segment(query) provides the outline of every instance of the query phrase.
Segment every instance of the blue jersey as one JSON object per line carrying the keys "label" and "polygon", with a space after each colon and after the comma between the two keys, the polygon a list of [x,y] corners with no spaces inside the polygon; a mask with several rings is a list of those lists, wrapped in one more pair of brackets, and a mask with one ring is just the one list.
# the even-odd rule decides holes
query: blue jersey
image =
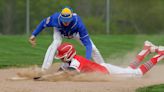
{"label": "blue jersey", "polygon": [[85,47],[86,47],[86,58],[89,59],[91,58],[92,50],[92,44],[90,38],[88,34],[88,32],[80,17],[76,14],[74,12],[73,17],[73,19],[69,25],[70,26],[64,26],[60,20],[59,17],[60,17],[60,13],[56,13],[51,16],[41,21],[41,22],[37,27],[32,34],[32,35],[37,36],[44,28],[49,27],[56,27],[59,32],[60,32],[63,37],[71,39],[69,38],[73,38],[73,35],[79,33],[80,39]]}

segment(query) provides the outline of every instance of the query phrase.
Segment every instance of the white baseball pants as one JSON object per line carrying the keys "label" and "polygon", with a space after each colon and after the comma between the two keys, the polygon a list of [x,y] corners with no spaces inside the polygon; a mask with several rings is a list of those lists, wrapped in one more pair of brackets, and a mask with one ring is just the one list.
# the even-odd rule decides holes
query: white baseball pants
{"label": "white baseball pants", "polygon": [[140,69],[139,68],[135,69],[130,68],[128,67],[129,68],[124,68],[113,65],[112,64],[102,63],[101,65],[105,67],[109,72],[111,75],[121,75],[127,77],[141,77],[142,75],[142,73]]}

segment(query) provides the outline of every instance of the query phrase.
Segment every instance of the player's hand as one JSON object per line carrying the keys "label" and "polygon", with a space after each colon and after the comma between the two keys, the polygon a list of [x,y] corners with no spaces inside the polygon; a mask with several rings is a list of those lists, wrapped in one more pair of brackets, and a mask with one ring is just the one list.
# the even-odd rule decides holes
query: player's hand
{"label": "player's hand", "polygon": [[29,39],[29,41],[33,48],[34,46],[35,48],[36,43],[36,39],[34,35],[32,35]]}

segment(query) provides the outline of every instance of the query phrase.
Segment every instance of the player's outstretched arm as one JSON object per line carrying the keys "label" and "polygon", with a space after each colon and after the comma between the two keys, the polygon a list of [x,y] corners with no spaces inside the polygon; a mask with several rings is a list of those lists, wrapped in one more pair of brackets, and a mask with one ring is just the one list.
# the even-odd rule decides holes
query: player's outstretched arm
{"label": "player's outstretched arm", "polygon": [[58,15],[56,14],[52,15],[50,17],[43,19],[40,23],[32,33],[29,39],[30,44],[31,42],[31,44],[33,48],[36,44],[36,37],[44,28],[49,27],[54,27],[53,23],[52,19],[53,21],[53,16]]}
{"label": "player's outstretched arm", "polygon": [[80,73],[78,72],[76,72],[78,71],[73,68],[68,68],[68,70],[60,71],[57,72],[53,74],[49,74],[37,77],[33,78],[34,80],[38,81],[51,80],[52,79],[53,81],[62,80],[60,79],[65,80],[66,80],[73,76],[77,75],[78,74]]}

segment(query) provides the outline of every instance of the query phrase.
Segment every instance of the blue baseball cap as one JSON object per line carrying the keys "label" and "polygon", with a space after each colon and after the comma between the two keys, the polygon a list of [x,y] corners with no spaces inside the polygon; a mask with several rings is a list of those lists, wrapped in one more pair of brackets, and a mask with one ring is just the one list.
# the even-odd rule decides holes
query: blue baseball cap
{"label": "blue baseball cap", "polygon": [[67,7],[63,9],[62,10],[60,16],[60,21],[65,22],[71,22],[73,19],[73,13],[71,9]]}

